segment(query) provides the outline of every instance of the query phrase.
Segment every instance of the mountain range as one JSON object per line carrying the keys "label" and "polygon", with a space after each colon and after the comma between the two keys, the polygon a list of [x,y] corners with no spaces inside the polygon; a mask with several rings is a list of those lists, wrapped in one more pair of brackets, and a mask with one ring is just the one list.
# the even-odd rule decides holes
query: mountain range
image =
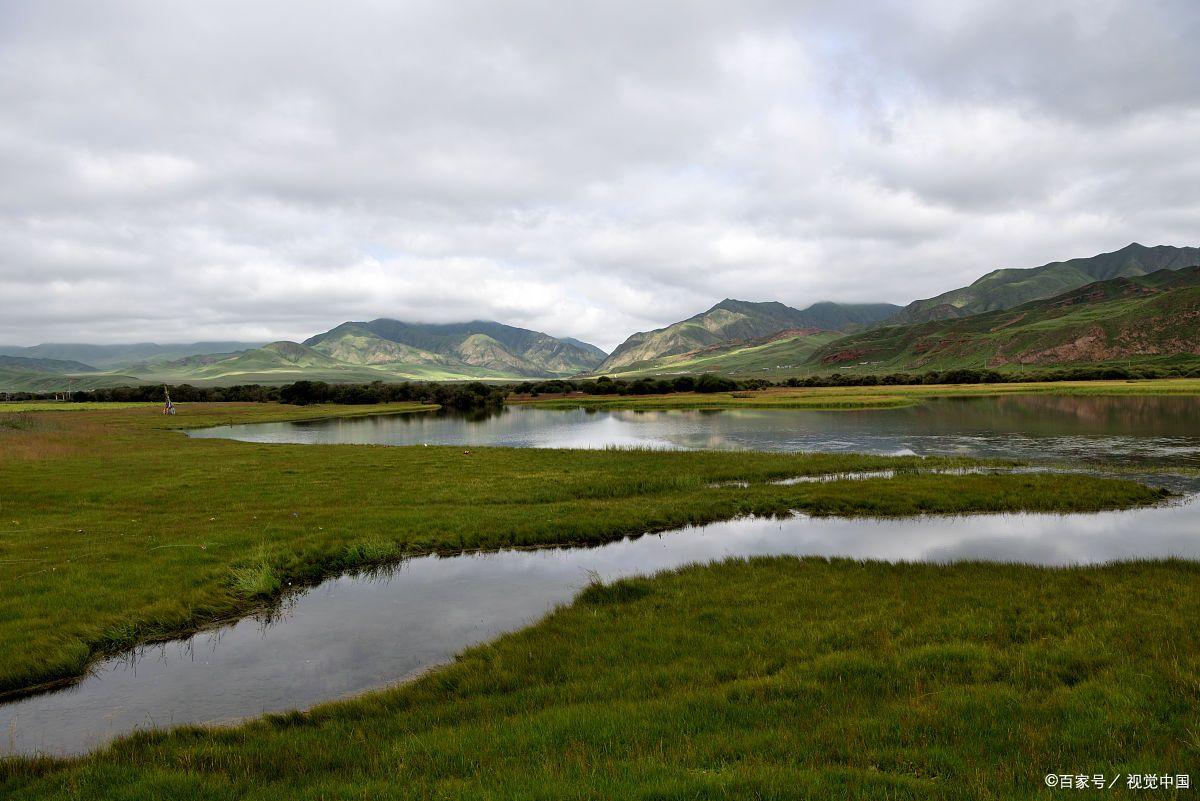
{"label": "mountain range", "polygon": [[800,332],[839,331],[877,322],[894,315],[901,308],[891,304],[841,304],[824,302],[799,310],[777,302],[753,302],[725,299],[706,311],[667,327],[634,334],[617,347],[599,367],[597,372],[609,374],[653,369],[671,365],[671,358],[693,353],[716,346],[726,346],[790,331]]}
{"label": "mountain range", "polygon": [[915,323],[941,319],[949,319],[1009,308],[1031,301],[1054,296],[1090,283],[1114,278],[1146,275],[1164,269],[1179,269],[1200,264],[1200,248],[1163,246],[1147,247],[1135,242],[1119,250],[1091,257],[1055,262],[1028,269],[999,269],[986,274],[968,286],[953,290],[931,298],[912,302],[888,321],[894,323]]}
{"label": "mountain range", "polygon": [[1081,365],[1158,365],[1200,358],[1200,265],[1177,270],[1165,269],[1145,275],[1113,278],[1084,285],[1052,297],[1029,302],[1006,309],[952,319],[878,328],[842,337],[810,352],[805,361],[810,370],[848,366],[860,372],[926,371],[968,367],[1006,370]]}
{"label": "mountain range", "polygon": [[[278,341],[259,346],[240,343],[195,343],[191,345],[164,345],[148,344],[105,346],[48,344],[25,348],[1,348],[0,354],[0,389],[39,391],[65,389],[68,381],[78,389],[140,383],[194,383],[199,384],[286,383],[302,379],[342,382],[546,378],[573,375],[597,368],[607,355],[594,345],[493,322],[479,321],[456,324],[419,324],[379,318],[368,322],[348,322],[301,342]],[[48,358],[50,354],[93,358],[98,364]],[[213,346],[233,348],[213,351]]]}
{"label": "mountain range", "polygon": [[360,365],[403,364],[484,377],[501,376],[536,377],[573,375],[598,367],[604,357],[603,351],[590,345],[563,340],[538,332],[486,321],[452,324],[417,324],[388,319],[378,319],[368,322],[348,322],[306,340],[304,345],[347,364]]}
{"label": "mountain range", "polygon": [[107,369],[134,364],[141,362],[174,360],[196,355],[235,352],[260,347],[263,343],[259,342],[253,343],[230,341],[213,341],[162,345],[151,343],[104,345],[60,343],[49,343],[26,347],[0,347],[0,355],[12,357],[74,361],[98,369]]}
{"label": "mountain range", "polygon": [[987,274],[970,285],[906,305],[818,303],[801,310],[779,303],[725,299],[703,312],[662,328],[633,334],[610,354],[586,342],[488,321],[445,324],[411,323],[387,318],[347,322],[302,341],[104,345],[51,343],[30,347],[0,347],[0,390],[50,391],[153,382],[210,384],[285,383],[301,379],[349,382],[412,380],[513,380],[608,374],[622,376],[715,372],[776,378],[841,370],[861,372],[912,371],[974,366],[1016,371],[1062,364],[1156,364],[1200,358],[1200,248],[1132,244],[1117,251],[1025,269],[1000,269]]}

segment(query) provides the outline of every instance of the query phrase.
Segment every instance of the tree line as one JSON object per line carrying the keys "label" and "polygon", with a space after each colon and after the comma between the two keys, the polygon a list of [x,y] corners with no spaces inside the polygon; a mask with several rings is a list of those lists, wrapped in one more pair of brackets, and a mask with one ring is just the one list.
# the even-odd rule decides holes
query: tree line
{"label": "tree line", "polygon": [[[277,402],[296,405],[322,403],[356,405],[401,402],[428,403],[455,410],[478,410],[499,407],[509,395],[532,397],[581,393],[592,395],[654,395],[697,392],[706,393],[760,390],[771,387],[820,387],[889,386],[941,384],[975,384],[1107,380],[1139,380],[1178,377],[1200,377],[1200,368],[1131,368],[1107,366],[1004,373],[988,369],[964,368],[916,373],[869,374],[833,373],[774,382],[759,378],[737,379],[712,373],[661,378],[622,379],[603,376],[597,379],[552,379],[506,383],[462,382],[418,382],[341,384],[307,380],[276,386],[254,384],[202,387],[186,384],[167,386],[173,402]],[[162,384],[80,390],[70,393],[69,399],[82,402],[163,402]],[[63,397],[65,393],[5,392],[7,399],[14,401],[49,400]]]}
{"label": "tree line", "polygon": [[[342,384],[303,380],[286,385],[272,386],[255,384],[202,387],[186,384],[166,386],[173,402],[277,402],[295,405],[323,403],[357,405],[399,402],[412,402],[434,404],[453,409],[478,409],[501,405],[507,393],[504,387],[480,382],[452,383],[419,382]],[[70,393],[70,400],[94,402],[162,402],[165,398],[163,384],[92,389]],[[15,392],[7,394],[11,400],[40,400],[61,397],[63,393],[42,393]]]}

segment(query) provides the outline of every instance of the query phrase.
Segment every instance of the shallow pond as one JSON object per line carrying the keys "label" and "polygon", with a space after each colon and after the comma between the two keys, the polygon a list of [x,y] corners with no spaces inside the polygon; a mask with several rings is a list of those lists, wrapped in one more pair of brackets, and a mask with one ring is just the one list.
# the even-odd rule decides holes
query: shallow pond
{"label": "shallow pond", "polygon": [[[1055,565],[1175,556],[1200,560],[1200,507],[1191,502],[1134,511],[1086,515],[992,515],[889,520],[809,518],[743,519],[617,541],[604,546],[516,551],[412,559],[387,572],[339,577],[291,595],[277,611],[99,663],[86,679],[69,688],[0,705],[0,752],[71,754],[90,750],[119,735],[139,729],[194,723],[225,723],[269,712],[298,709],[396,682],[447,660],[462,649],[525,626],[571,598],[594,576],[606,580],[724,558],[766,555],[814,555],[913,561],[995,560]],[[911,408],[828,412],[804,410],[660,411],[656,412],[555,410],[515,407],[488,415],[418,414],[220,427],[189,432],[192,437],[221,437],[258,442],[492,445],[526,447],[590,447],[623,446],[977,456],[1069,463],[1073,470],[1122,465],[1134,476],[1190,493],[1200,489],[1194,469],[1174,476],[1153,471],[1200,467],[1200,397],[1064,397],[1029,395],[991,398],[933,400]]]}
{"label": "shallow pond", "polygon": [[742,519],[617,541],[599,547],[523,550],[413,559],[375,575],[343,576],[294,594],[270,618],[250,619],[101,663],[83,681],[73,687],[0,705],[0,750],[12,753],[78,754],[132,730],[192,723],[224,723],[268,712],[297,709],[389,684],[447,660],[464,648],[527,625],[573,597],[593,576],[606,580],[731,557],[792,554],[918,561],[993,560],[1058,565],[1150,557],[1200,558],[1200,537],[1195,504],[1182,503],[1142,510],[1086,515],[992,515],[885,520],[820,518]]}
{"label": "shallow pond", "polygon": [[1200,467],[1200,396],[1082,396],[1012,395],[986,398],[934,399],[912,407],[895,409],[832,411],[785,409],[743,409],[723,411],[617,411],[553,410],[514,406],[489,415],[429,413],[226,426],[188,432],[190,436],[274,443],[501,446],[548,448],[626,446],[695,449],[734,449],[944,455],[1119,464]]}

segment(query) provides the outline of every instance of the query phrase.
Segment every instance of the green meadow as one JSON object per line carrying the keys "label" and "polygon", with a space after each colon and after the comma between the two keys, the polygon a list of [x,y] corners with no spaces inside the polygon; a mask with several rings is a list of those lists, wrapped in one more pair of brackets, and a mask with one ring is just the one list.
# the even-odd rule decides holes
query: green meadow
{"label": "green meadow", "polygon": [[[1192,562],[1131,563],[1082,569],[1047,569],[995,564],[920,565],[779,558],[729,562],[589,588],[572,604],[533,627],[463,653],[455,663],[409,684],[303,713],[267,717],[232,729],[186,729],[125,739],[104,752],[74,761],[13,760],[0,767],[0,789],[10,799],[811,799],[1024,799],[1062,797],[1042,784],[1044,774],[1195,773],[1200,753],[1200,569]],[[1190,798],[1180,791],[1144,794],[1155,798]]]}
{"label": "green meadow", "polygon": [[[9,759],[0,762],[0,795],[16,798],[885,798],[1032,797],[1044,772],[1135,765],[1176,766],[1196,757],[1197,663],[1193,627],[1198,595],[1195,566],[1183,562],[1139,563],[1069,571],[988,565],[927,566],[777,559],[727,563],[592,588],[535,627],[465,653],[455,664],[394,690],[233,728],[138,735],[84,759]],[[1013,511],[1094,511],[1159,503],[1165,494],[1130,481],[1075,475],[946,475],[920,469],[978,464],[966,460],[846,455],[427,447],[269,445],[184,437],[178,427],[425,410],[414,404],[348,407],[185,403],[174,418],[151,406],[67,408],[0,409],[0,691],[11,694],[78,677],[94,658],[270,606],[287,586],[423,553],[608,541],[628,535],[752,514],[895,515]],[[890,468],[896,478],[773,486],[773,478]]]}
{"label": "green meadow", "polygon": [[[889,515],[940,512],[1103,509],[1154,502],[1161,494],[1133,483],[1076,476],[996,476],[905,473],[899,479],[774,486],[769,479],[832,472],[959,465],[963,461],[840,455],[792,455],[759,453],[596,451],[427,447],[264,445],[212,439],[190,440],[171,427],[387,411],[418,411],[426,406],[288,407],[271,404],[196,404],[169,418],[150,408],[10,414],[0,421],[0,574],[0,692],[79,675],[94,656],[236,615],[276,596],[288,582],[314,581],[335,572],[421,553],[495,547],[600,542],[631,534],[751,514],[783,514],[796,509],[816,514]],[[710,488],[711,483],[747,480],[751,486]]]}

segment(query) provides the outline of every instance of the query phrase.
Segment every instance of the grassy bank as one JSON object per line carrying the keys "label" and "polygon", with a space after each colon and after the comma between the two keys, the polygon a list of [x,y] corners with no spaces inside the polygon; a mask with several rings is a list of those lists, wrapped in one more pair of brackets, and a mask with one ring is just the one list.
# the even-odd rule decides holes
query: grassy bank
{"label": "grassy bank", "polygon": [[[953,460],[853,456],[697,452],[689,453],[420,447],[268,445],[186,438],[168,427],[402,410],[406,407],[297,408],[267,404],[185,405],[176,417],[163,417],[153,407],[17,414],[0,416],[0,692],[80,674],[92,657],[246,611],[273,598],[287,582],[311,581],[341,570],[424,552],[520,545],[599,542],[634,533],[751,514],[782,514],[795,508],[816,514],[876,515],[1015,510],[1093,510],[1154,502],[1161,494],[1131,482],[1076,476],[901,475],[897,479],[774,486],[764,483],[771,478],[845,471],[964,464]],[[711,489],[710,483],[747,480],[751,486]]]}
{"label": "grassy bank", "polygon": [[678,393],[663,395],[590,395],[550,396],[518,399],[515,403],[550,408],[628,409],[719,409],[742,408],[792,408],[821,410],[891,408],[913,405],[932,398],[975,397],[1039,394],[1071,396],[1200,395],[1200,379],[1171,379],[1116,381],[1039,382],[1000,384],[968,384],[876,386],[870,387],[776,387],[767,389],[717,393]]}
{"label": "grassy bank", "polygon": [[[203,799],[496,798],[1021,799],[1062,797],[1042,784],[1044,774],[1190,773],[1195,783],[1200,746],[1200,565],[1182,562],[1134,563],[1076,569],[970,564],[943,566],[781,558],[730,562],[592,588],[537,626],[464,653],[456,663],[408,685],[302,714],[275,716],[230,730],[183,729],[167,735],[139,735],[93,757],[67,762],[15,760],[0,766],[0,791],[11,799]],[[1189,791],[1155,791],[1153,798],[1190,797]]]}

